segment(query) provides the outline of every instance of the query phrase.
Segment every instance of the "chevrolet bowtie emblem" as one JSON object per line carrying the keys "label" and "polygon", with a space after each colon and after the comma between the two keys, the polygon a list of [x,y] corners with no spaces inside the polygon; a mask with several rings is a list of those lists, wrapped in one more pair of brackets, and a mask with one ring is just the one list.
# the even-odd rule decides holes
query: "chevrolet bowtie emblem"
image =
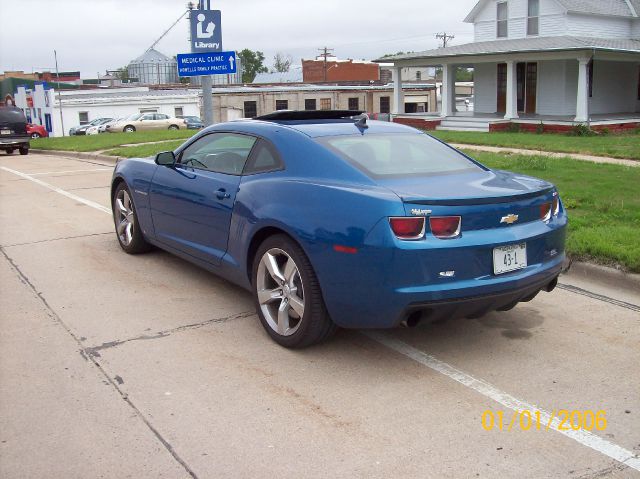
{"label": "chevrolet bowtie emblem", "polygon": [[519,220],[519,216],[515,214],[509,214],[509,215],[502,217],[500,223],[512,224]]}

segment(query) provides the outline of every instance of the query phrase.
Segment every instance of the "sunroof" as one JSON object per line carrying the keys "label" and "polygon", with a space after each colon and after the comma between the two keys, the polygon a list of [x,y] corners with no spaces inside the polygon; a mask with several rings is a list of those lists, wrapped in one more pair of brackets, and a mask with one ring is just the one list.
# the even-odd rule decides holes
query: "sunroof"
{"label": "sunroof", "polygon": [[312,120],[330,120],[347,119],[361,115],[364,111],[356,110],[313,110],[303,111],[281,110],[272,113],[254,118],[255,120],[272,121],[289,121]]}

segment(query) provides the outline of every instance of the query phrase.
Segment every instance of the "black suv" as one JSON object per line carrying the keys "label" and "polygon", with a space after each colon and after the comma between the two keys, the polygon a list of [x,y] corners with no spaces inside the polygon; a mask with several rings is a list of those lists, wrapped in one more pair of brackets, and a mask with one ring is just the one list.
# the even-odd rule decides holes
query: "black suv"
{"label": "black suv", "polygon": [[30,136],[27,132],[27,121],[21,109],[14,107],[10,107],[0,106],[0,150],[4,150],[8,154],[12,154],[17,148],[21,155],[27,155],[29,150],[30,142],[29,144]]}

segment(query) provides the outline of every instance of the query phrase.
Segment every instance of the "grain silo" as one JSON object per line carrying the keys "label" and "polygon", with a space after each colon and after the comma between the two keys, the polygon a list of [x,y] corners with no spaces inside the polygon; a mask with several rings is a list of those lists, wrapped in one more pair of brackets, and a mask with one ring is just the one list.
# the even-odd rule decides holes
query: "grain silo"
{"label": "grain silo", "polygon": [[131,62],[127,67],[130,78],[137,79],[139,83],[146,84],[165,84],[178,82],[177,69],[177,61],[173,58],[168,57],[152,48],[148,50],[142,55]]}

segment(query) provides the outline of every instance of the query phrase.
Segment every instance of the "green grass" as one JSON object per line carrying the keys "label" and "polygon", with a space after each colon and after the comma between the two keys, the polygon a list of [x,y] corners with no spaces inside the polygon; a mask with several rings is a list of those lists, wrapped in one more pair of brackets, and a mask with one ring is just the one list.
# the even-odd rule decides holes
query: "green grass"
{"label": "green grass", "polygon": [[174,140],[160,143],[142,145],[127,147],[122,147],[104,151],[105,154],[114,156],[130,158],[135,157],[146,157],[153,156],[162,151],[174,150],[184,142],[184,140]]}
{"label": "green grass", "polygon": [[503,169],[538,177],[554,183],[558,188],[563,203],[569,214],[569,226],[567,242],[567,252],[574,258],[622,268],[631,272],[640,273],[640,194],[637,189],[640,184],[640,167],[629,167],[614,165],[593,163],[565,158],[559,159],[546,157],[488,153],[467,151],[468,154],[491,168]]}
{"label": "green grass", "polygon": [[127,133],[106,133],[97,135],[47,138],[36,139],[31,141],[31,148],[36,149],[71,151],[87,152],[94,151],[99,151],[109,149],[126,144],[131,144],[169,140],[186,139],[198,132],[195,130],[190,130],[183,129],[179,130],[162,130]]}
{"label": "green grass", "polygon": [[542,150],[553,152],[563,152],[578,153],[640,160],[640,133],[634,132],[616,135],[585,137],[575,137],[559,134],[512,133],[504,132],[485,133],[481,132],[439,131],[428,131],[434,136],[447,142],[504,147]]}

